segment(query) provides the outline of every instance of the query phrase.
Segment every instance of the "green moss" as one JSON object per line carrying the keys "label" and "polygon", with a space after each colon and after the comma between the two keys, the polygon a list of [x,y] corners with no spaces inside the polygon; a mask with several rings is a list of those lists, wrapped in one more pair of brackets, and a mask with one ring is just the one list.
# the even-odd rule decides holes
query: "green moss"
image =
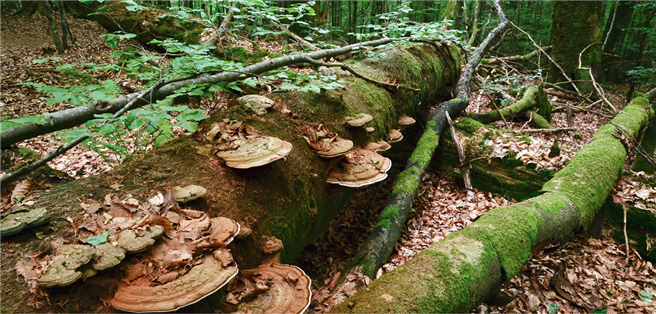
{"label": "green moss", "polygon": [[397,177],[394,188],[393,187],[392,195],[405,194],[409,195],[413,195],[417,191],[420,179],[418,177],[419,173],[419,169],[415,167],[412,167],[401,172]]}
{"label": "green moss", "polygon": [[27,148],[18,148],[17,150],[16,148],[16,153],[21,157],[25,159],[32,160],[36,160],[40,159],[40,157],[38,153],[34,151]]}
{"label": "green moss", "polygon": [[456,129],[462,131],[468,135],[472,135],[479,129],[484,126],[486,126],[484,124],[471,118],[467,117],[460,119],[459,122],[454,125]]}
{"label": "green moss", "polygon": [[433,130],[435,123],[434,121],[430,121],[426,127],[426,130],[421,137],[418,142],[416,147],[408,161],[409,164],[415,163],[415,164],[423,166],[427,165],[430,161],[435,150],[439,144],[439,137]]}
{"label": "green moss", "polygon": [[397,206],[393,205],[391,206],[387,206],[380,215],[378,223],[374,226],[374,229],[382,228],[383,229],[387,229],[390,227],[391,223],[391,219],[396,218],[398,215],[399,209]]}

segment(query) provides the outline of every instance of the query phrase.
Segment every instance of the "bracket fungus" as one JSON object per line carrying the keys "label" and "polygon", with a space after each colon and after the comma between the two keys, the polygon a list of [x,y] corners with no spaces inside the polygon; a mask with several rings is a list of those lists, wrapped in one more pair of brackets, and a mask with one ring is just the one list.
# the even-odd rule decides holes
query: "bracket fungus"
{"label": "bracket fungus", "polygon": [[349,126],[354,127],[361,127],[365,125],[367,123],[373,120],[373,116],[368,114],[361,113],[353,117],[347,117],[347,119],[345,123]]}
{"label": "bracket fungus", "polygon": [[378,142],[370,142],[365,145],[364,149],[376,152],[385,151],[389,150],[391,147],[391,145],[385,141],[382,140]]}
{"label": "bracket fungus", "polygon": [[246,95],[237,99],[237,102],[246,110],[252,111],[258,115],[265,115],[268,111],[265,109],[272,107],[275,103],[274,101],[266,97],[259,95]]}
{"label": "bracket fungus", "polygon": [[388,141],[389,143],[393,143],[401,141],[403,139],[403,135],[400,131],[396,129],[392,129],[388,134]]}
{"label": "bracket fungus", "polygon": [[293,265],[275,264],[264,264],[255,269],[243,271],[242,276],[230,285],[227,301],[230,303],[237,304],[241,313],[302,313],[309,307],[312,295],[311,290],[311,280],[301,269]]}
{"label": "bracket fungus", "polygon": [[57,260],[47,268],[46,272],[37,280],[38,286],[49,288],[59,286],[66,286],[71,284],[82,277],[82,272],[77,269],[89,263],[94,256],[96,250],[94,247],[87,245],[61,245],[55,252],[57,256],[63,256],[63,258]]}
{"label": "bracket fungus", "polygon": [[24,207],[18,207],[10,211],[12,212],[3,217],[0,223],[0,235],[7,236],[19,233],[23,230],[35,227],[46,223],[51,219],[50,215],[45,208],[35,208],[31,210]]}
{"label": "bracket fungus", "polygon": [[121,232],[118,236],[118,246],[125,250],[128,253],[138,253],[143,251],[155,243],[155,240],[161,236],[164,232],[164,228],[158,225],[150,225],[147,229],[146,233],[140,236],[132,229],[128,229]]}
{"label": "bracket fungus", "polygon": [[391,160],[372,151],[361,149],[357,149],[347,154],[345,159],[334,168],[329,175],[327,181],[328,183],[337,184],[348,187],[360,187],[382,181],[387,177],[387,172],[391,167]]}
{"label": "bracket fungus", "polygon": [[173,280],[161,285],[145,285],[121,283],[111,302],[114,308],[129,312],[166,312],[173,311],[197,302],[215,292],[221,288],[237,275],[238,269],[234,261],[224,267],[222,253],[218,250],[212,253],[205,254],[198,264],[194,266],[185,274]]}
{"label": "bracket fungus", "polygon": [[399,128],[402,130],[415,124],[416,122],[416,120],[414,118],[404,115],[399,118],[398,123]]}
{"label": "bracket fungus", "polygon": [[181,203],[185,203],[196,199],[204,197],[207,195],[207,191],[204,187],[196,185],[190,185],[183,187],[179,186],[173,187],[172,192],[176,198],[177,202]]}
{"label": "bracket fungus", "polygon": [[91,265],[93,269],[97,271],[101,271],[115,266],[121,263],[121,262],[125,257],[125,250],[119,247],[115,246],[110,243],[104,243],[97,246],[95,253],[93,257],[93,261]]}
{"label": "bracket fungus", "polygon": [[215,154],[225,160],[228,167],[242,169],[246,169],[265,165],[284,157],[292,150],[292,144],[274,137],[259,137],[259,138],[244,140],[237,140],[234,142],[240,146],[236,149],[232,150],[220,151]]}
{"label": "bracket fungus", "polygon": [[304,136],[305,139],[308,143],[316,152],[320,157],[327,158],[332,158],[344,155],[353,148],[353,142],[349,140],[340,138],[336,133],[329,132],[323,125],[320,125],[317,130],[307,125],[304,132],[310,137]]}

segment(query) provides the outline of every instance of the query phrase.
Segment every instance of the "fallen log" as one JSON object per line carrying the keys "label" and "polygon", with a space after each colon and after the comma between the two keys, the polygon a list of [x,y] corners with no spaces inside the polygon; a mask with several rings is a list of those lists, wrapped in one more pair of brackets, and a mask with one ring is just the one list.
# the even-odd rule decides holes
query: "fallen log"
{"label": "fallen log", "polygon": [[[485,58],[481,60],[481,64],[486,64],[491,65],[508,62],[525,62],[530,60],[539,54],[541,50],[535,50],[525,55],[522,55],[502,57],[490,58]],[[542,49],[545,51],[549,51],[551,48],[551,46],[548,46]]]}
{"label": "fallen log", "polygon": [[[591,141],[579,151],[569,164],[543,186],[541,195],[511,206],[494,209],[466,228],[454,233],[416,255],[412,260],[375,280],[366,290],[361,290],[345,302],[334,308],[334,312],[364,313],[403,312],[470,312],[480,303],[496,294],[501,284],[518,274],[529,258],[532,250],[550,242],[566,241],[576,232],[588,229],[612,190],[626,160],[627,152],[621,141],[612,135],[619,133],[614,125],[608,124],[599,129]],[[655,114],[649,107],[649,98],[637,97],[611,121],[623,129],[626,135],[635,136]]]}
{"label": "fallen log", "polygon": [[485,53],[507,25],[507,20],[497,0],[494,5],[501,22],[496,28],[492,30],[481,44],[471,55],[456,86],[456,98],[443,102],[432,112],[428,121],[426,130],[420,138],[404,170],[398,176],[387,205],[383,210],[378,221],[364,245],[355,256],[348,270],[343,273],[360,272],[373,279],[376,272],[386,261],[392,253],[402,230],[412,203],[418,192],[419,184],[438,146],[440,135],[447,123],[445,113],[449,112],[453,117],[457,115],[469,105],[470,81],[472,74]]}
{"label": "fallen log", "polygon": [[[261,134],[280,138],[294,145],[286,159],[253,169],[233,169],[226,167],[223,161],[197,154],[196,148],[204,145],[191,137],[183,137],[168,143],[165,147],[132,159],[106,174],[57,186],[34,197],[34,207],[46,207],[53,217],[51,223],[44,232],[46,239],[40,240],[31,231],[2,238],[3,257],[1,267],[3,280],[1,293],[2,309],[8,312],[97,312],[103,303],[91,293],[99,284],[96,277],[64,288],[50,290],[50,299],[80,297],[84,303],[69,302],[58,306],[45,304],[39,309],[31,308],[28,287],[16,277],[15,263],[34,253],[41,243],[60,239],[76,242],[76,234],[66,216],[75,219],[82,211],[80,200],[102,202],[107,195],[125,196],[129,194],[143,202],[169,186],[194,184],[205,187],[208,193],[205,199],[195,204],[195,208],[204,210],[211,217],[221,216],[230,218],[250,227],[252,234],[245,239],[235,241],[229,246],[241,270],[258,266],[263,254],[259,248],[261,236],[274,236],[285,245],[280,257],[282,262],[292,262],[312,240],[325,229],[329,222],[342,208],[354,190],[326,183],[331,162],[318,158],[302,136],[304,126],[323,126],[360,146],[371,140],[382,140],[392,128],[396,128],[399,114],[415,115],[424,104],[444,93],[444,86],[455,81],[458,74],[450,69],[460,69],[464,56],[456,46],[424,45],[383,52],[381,57],[348,63],[364,75],[382,81],[396,81],[403,84],[416,84],[420,92],[407,89],[389,90],[338,70],[339,76],[347,82],[343,88],[313,93],[290,92],[267,95],[275,101],[277,109],[261,116],[248,112],[235,102],[200,126],[198,136],[203,137],[214,122],[228,120],[245,122]],[[372,133],[344,126],[345,117],[368,112],[374,119],[369,123],[376,129]],[[209,297],[198,303],[189,311],[208,312],[206,305],[220,302],[217,296]],[[122,271],[109,270],[105,278],[122,278]]]}

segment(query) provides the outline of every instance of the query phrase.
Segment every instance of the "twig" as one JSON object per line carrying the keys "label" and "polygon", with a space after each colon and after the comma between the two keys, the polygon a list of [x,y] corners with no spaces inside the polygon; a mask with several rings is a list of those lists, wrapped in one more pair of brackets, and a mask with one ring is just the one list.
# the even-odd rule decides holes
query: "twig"
{"label": "twig", "polygon": [[623,230],[625,242],[626,250],[626,263],[628,266],[630,252],[628,239],[627,230],[627,208],[628,206],[626,204],[622,204],[623,210]]}
{"label": "twig", "polygon": [[605,95],[601,89],[596,82],[592,72],[592,68],[590,67],[583,67],[582,64],[582,56],[585,51],[590,47],[597,44],[602,44],[598,42],[595,42],[585,47],[578,57],[578,68],[576,69],[588,70],[593,86],[597,92],[597,93],[604,101],[607,104],[612,108],[612,112],[613,114],[617,114],[618,110],[606,98]]}
{"label": "twig", "polygon": [[313,44],[302,38],[296,34],[290,31],[287,27],[272,20],[268,21],[272,24],[278,29],[283,32],[290,37],[298,42],[301,46],[303,49],[305,45],[306,46],[315,51],[320,49],[318,47]]}
{"label": "twig", "polygon": [[402,84],[394,84],[381,81],[368,77],[356,71],[346,63],[338,63],[340,62],[329,63],[316,60],[306,56],[301,59],[311,64],[320,66],[333,67],[340,67],[345,70],[360,78],[373,83],[383,86],[397,89],[400,88],[405,88],[410,90],[418,92],[422,90],[415,88]]}
{"label": "twig", "polygon": [[222,35],[222,33],[226,31],[228,25],[231,21],[234,15],[235,9],[238,2],[239,1],[233,1],[231,8],[229,10],[228,14],[223,20],[219,26],[218,29],[215,30],[215,34],[211,38],[207,40],[207,43],[209,43],[214,46],[218,41]]}
{"label": "twig", "polygon": [[[462,164],[465,160],[465,157],[463,149],[454,128],[453,122],[447,110],[445,115],[451,131],[452,137],[458,153],[459,160]],[[462,170],[464,183],[467,190],[467,197],[468,201],[473,201],[475,196],[473,190],[471,183],[470,176],[470,170],[468,166],[464,166],[460,169]]]}
{"label": "twig", "polygon": [[520,130],[520,132],[525,133],[541,133],[550,134],[564,132],[572,131],[576,131],[578,129],[574,127],[565,127],[567,128],[563,128],[543,129],[532,129]]}

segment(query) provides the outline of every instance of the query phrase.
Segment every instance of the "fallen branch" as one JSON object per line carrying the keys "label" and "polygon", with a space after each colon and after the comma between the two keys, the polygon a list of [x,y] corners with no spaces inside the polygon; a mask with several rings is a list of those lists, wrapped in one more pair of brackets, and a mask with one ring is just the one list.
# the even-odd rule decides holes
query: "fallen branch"
{"label": "fallen branch", "polygon": [[272,24],[278,29],[283,32],[290,37],[295,40],[300,44],[302,48],[306,47],[306,46],[315,51],[320,49],[318,47],[292,32],[286,27],[272,20],[268,21]]}
{"label": "fallen branch", "polygon": [[600,86],[596,83],[591,67],[582,67],[582,56],[585,51],[590,47],[597,44],[602,44],[598,42],[591,44],[584,48],[581,52],[578,57],[578,69],[583,70],[587,70],[591,79],[593,86],[597,92],[598,96],[603,99],[603,100],[612,110],[612,114],[617,114],[618,111],[616,107],[612,105],[612,103],[606,98],[604,93]]}
{"label": "fallen branch", "polygon": [[[508,62],[525,62],[530,60],[540,54],[541,50],[535,50],[525,55],[510,56],[504,57],[500,57],[485,59],[481,60],[481,64],[486,64],[491,65]],[[551,49],[551,45],[547,47],[543,48],[542,51],[547,51]]]}
{"label": "fallen branch", "polygon": [[214,35],[207,40],[206,42],[212,45],[212,46],[216,45],[216,44],[222,35],[227,29],[228,25],[231,21],[234,15],[234,14],[238,1],[233,1],[231,8],[229,10],[228,14],[223,20],[219,26],[215,31]]}
{"label": "fallen branch", "polygon": [[[456,148],[460,164],[465,161],[465,157],[463,149],[461,144],[455,131],[452,119],[447,111],[445,115],[448,122],[454,144]],[[468,201],[472,201],[475,197],[472,186],[470,178],[470,171],[469,166],[465,166],[461,167],[462,172],[464,184],[467,191],[467,197]]]}
{"label": "fallen branch", "polygon": [[541,86],[532,86],[527,88],[522,98],[518,101],[501,109],[496,108],[496,110],[483,113],[467,113],[468,116],[476,120],[487,124],[502,119],[506,122],[506,118],[512,119],[517,115],[530,109],[536,107],[541,109],[545,114],[550,114],[550,109],[544,108],[551,106],[551,105],[542,92],[540,93]]}
{"label": "fallen branch", "polygon": [[552,134],[564,132],[575,131],[578,129],[574,127],[567,127],[565,128],[560,128],[540,129],[530,129],[522,130],[519,132],[526,133],[537,133]]}
{"label": "fallen branch", "polygon": [[[140,100],[136,103],[135,108],[163,99],[179,89],[194,84],[216,84],[220,82],[231,82],[267,72],[284,66],[306,62],[304,58],[318,59],[336,56],[348,53],[357,48],[367,46],[377,46],[401,40],[405,40],[409,38],[385,38],[341,47],[302,54],[285,56],[261,62],[245,67],[239,71],[222,72],[207,76],[195,78],[163,85],[149,101]],[[2,148],[33,137],[76,126],[94,118],[95,114],[108,113],[114,113],[123,108],[125,104],[139,96],[141,92],[137,92],[106,102],[107,106],[99,106],[106,109],[104,111],[98,110],[98,102],[91,103],[84,106],[69,109],[45,115],[46,124],[29,124],[12,127],[0,133],[0,141]]]}
{"label": "fallen branch", "polygon": [[503,12],[498,0],[493,3],[501,22],[496,28],[491,31],[483,42],[476,48],[463,70],[456,87],[456,98],[441,103],[431,114],[426,129],[419,140],[416,147],[408,161],[406,167],[398,176],[389,200],[378,221],[364,245],[356,255],[349,268],[343,273],[361,272],[371,278],[375,277],[376,272],[386,261],[393,251],[406,219],[412,203],[418,192],[419,184],[432,157],[439,143],[439,137],[446,124],[446,112],[456,115],[466,108],[469,103],[470,85],[472,74],[482,58],[493,42],[507,26],[508,21]]}
{"label": "fallen branch", "polygon": [[[89,138],[89,135],[83,135],[66,144],[59,146],[57,149],[46,156],[30,164],[23,166],[16,170],[0,178],[0,185],[6,184],[15,181],[32,172],[58,156],[68,151]],[[163,84],[159,83],[142,92],[140,96],[133,99],[129,102],[112,116],[112,119],[118,118],[126,112],[134,108],[132,108],[139,99],[144,99],[145,95],[156,93],[157,89]],[[107,119],[98,127],[100,127],[106,124],[111,120]]]}

